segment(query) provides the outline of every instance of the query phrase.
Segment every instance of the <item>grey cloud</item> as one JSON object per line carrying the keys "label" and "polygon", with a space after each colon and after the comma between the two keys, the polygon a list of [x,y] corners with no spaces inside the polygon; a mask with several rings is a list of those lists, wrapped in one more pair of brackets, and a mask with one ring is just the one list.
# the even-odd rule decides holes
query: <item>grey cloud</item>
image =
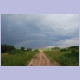
{"label": "grey cloud", "polygon": [[[30,14],[18,14],[20,15],[16,14],[15,15],[13,14],[2,14],[1,17],[1,43],[4,44],[4,43],[12,45],[19,44],[17,43],[23,42],[27,40],[34,40],[30,43],[27,43],[27,46],[38,47],[41,46],[41,47],[44,46],[60,45],[62,45],[58,43],[62,40],[63,40],[65,43],[66,39],[71,39],[72,41],[72,38],[79,37],[79,15],[77,14],[41,14],[37,15],[39,14],[34,15]],[[18,45],[19,47],[23,45],[23,46],[25,45],[26,46],[25,44],[20,44],[22,45]],[[40,44],[40,40],[42,40],[41,42]],[[69,40],[67,43],[68,45]],[[32,45],[33,43],[34,45],[34,46]],[[75,45],[77,44],[76,42]],[[61,43],[63,43],[62,41]],[[38,41],[35,41],[36,40]]]}

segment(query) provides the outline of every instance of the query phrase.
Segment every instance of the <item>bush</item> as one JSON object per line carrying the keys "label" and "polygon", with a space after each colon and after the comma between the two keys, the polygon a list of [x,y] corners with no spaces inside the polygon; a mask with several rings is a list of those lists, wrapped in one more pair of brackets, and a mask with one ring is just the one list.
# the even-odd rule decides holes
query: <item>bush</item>
{"label": "bush", "polygon": [[27,48],[27,51],[32,51],[32,48]]}
{"label": "bush", "polygon": [[9,51],[9,54],[16,54],[16,51],[12,50],[13,51]]}
{"label": "bush", "polygon": [[11,55],[12,54],[24,54],[26,52],[21,50],[16,49],[18,50],[14,50],[7,52]]}
{"label": "bush", "polygon": [[60,64],[66,66],[66,65],[71,66],[78,66],[79,64],[79,51],[72,50],[72,52],[71,53],[67,53],[61,56],[60,56],[59,60]]}
{"label": "bush", "polygon": [[65,49],[60,49],[61,53],[63,51],[67,51],[67,49],[63,48]]}

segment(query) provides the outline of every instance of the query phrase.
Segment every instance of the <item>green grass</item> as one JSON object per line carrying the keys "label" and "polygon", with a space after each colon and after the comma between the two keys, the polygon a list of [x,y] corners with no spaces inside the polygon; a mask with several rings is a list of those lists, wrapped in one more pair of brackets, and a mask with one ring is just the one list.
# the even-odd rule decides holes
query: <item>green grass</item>
{"label": "green grass", "polygon": [[79,66],[79,52],[74,51],[76,52],[66,51],[62,51],[62,52],[58,50],[55,50],[51,51],[44,51],[44,52],[49,59],[54,63],[55,61],[59,63],[60,65],[65,66]]}
{"label": "green grass", "polygon": [[[26,66],[28,63],[29,60],[32,59],[37,53],[40,53],[38,51],[28,51],[28,52],[25,51],[25,52],[23,52],[21,51],[22,53],[19,54],[19,53],[17,53],[15,51],[12,51],[12,55],[10,51],[9,53],[2,53],[2,55],[1,55],[1,66]],[[25,53],[28,53],[28,54],[25,54]],[[15,52],[15,53],[14,52]],[[14,53],[14,54],[13,54]]]}

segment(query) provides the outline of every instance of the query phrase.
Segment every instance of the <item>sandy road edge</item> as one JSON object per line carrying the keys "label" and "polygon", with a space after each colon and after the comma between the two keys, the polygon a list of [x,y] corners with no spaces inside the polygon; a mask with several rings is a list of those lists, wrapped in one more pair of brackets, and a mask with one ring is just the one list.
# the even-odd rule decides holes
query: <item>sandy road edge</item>
{"label": "sandy road edge", "polygon": [[36,54],[35,53],[34,57],[27,62],[27,66],[31,66],[30,65],[32,62],[34,58],[38,56],[40,52]]}

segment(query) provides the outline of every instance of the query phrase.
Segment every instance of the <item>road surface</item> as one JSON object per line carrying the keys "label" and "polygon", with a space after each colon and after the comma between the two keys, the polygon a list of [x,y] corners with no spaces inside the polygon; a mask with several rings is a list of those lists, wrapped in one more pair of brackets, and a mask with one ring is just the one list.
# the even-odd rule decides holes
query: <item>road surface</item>
{"label": "road surface", "polygon": [[39,52],[31,61],[28,65],[29,66],[54,66],[52,62],[46,57],[44,53],[40,50],[40,54]]}

